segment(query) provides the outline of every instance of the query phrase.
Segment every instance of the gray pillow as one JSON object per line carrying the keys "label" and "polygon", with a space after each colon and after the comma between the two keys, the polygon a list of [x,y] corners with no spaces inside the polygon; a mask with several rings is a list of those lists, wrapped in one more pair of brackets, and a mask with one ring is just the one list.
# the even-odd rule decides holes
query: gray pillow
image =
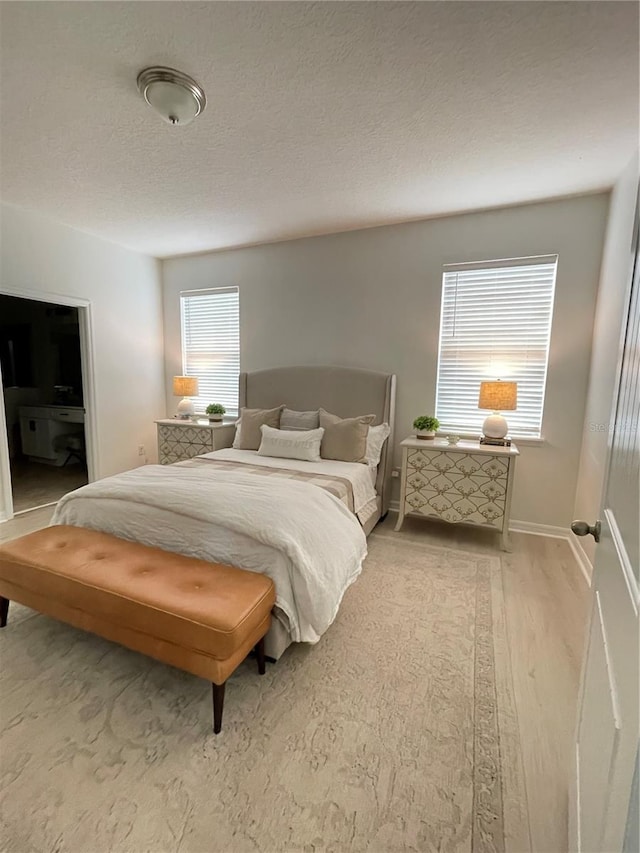
{"label": "gray pillow", "polygon": [[234,443],[234,447],[245,450],[258,450],[262,439],[261,426],[264,425],[275,428],[279,428],[281,413],[284,407],[283,405],[269,410],[242,408],[241,413],[240,434],[238,444]]}
{"label": "gray pillow", "polygon": [[321,458],[349,462],[366,463],[366,449],[369,426],[375,419],[375,415],[370,415],[344,419],[320,409],[319,414],[320,426],[325,430],[322,441],[321,450]]}
{"label": "gray pillow", "polygon": [[297,411],[289,409],[285,407],[282,413],[280,423],[280,429],[286,430],[305,431],[319,429],[319,411]]}

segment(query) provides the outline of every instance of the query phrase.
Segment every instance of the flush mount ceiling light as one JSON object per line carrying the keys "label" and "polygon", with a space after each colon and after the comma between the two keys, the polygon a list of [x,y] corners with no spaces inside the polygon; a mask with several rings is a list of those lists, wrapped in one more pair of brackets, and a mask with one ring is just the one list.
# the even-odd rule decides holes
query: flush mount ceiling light
{"label": "flush mount ceiling light", "polygon": [[206,100],[204,92],[197,82],[187,75],[174,69],[160,66],[153,66],[140,71],[137,80],[138,89],[148,104],[155,109],[166,122],[173,125],[187,125],[203,111],[206,104]]}

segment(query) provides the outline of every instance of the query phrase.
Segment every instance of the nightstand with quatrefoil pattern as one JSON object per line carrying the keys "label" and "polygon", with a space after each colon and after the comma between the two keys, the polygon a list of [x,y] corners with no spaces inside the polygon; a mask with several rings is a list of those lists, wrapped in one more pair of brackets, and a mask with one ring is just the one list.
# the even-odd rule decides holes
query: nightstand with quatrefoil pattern
{"label": "nightstand with quatrefoil pattern", "polygon": [[401,442],[402,456],[400,508],[395,531],[400,530],[406,515],[436,518],[452,523],[463,523],[490,528],[502,532],[502,550],[509,550],[509,520],[516,459],[520,452],[513,444],[509,447],[483,445],[476,441],[463,441],[451,446],[445,439],[423,440],[410,437]]}

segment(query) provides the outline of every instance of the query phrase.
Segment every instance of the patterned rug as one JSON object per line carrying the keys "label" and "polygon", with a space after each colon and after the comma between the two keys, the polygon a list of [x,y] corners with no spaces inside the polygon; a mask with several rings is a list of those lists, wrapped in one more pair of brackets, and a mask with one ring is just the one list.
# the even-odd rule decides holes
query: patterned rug
{"label": "patterned rug", "polygon": [[517,742],[508,674],[499,558],[429,546],[420,537],[384,531],[369,537],[370,552],[362,576],[347,592],[335,623],[317,646],[294,646],[260,678],[252,661],[242,665],[228,683],[222,734],[211,735],[211,690],[206,682],[12,604],[7,628],[0,633],[2,667],[0,813],[3,850],[90,853],[284,851],[471,851],[477,853],[505,850],[506,799],[521,796],[504,785],[519,786]]}

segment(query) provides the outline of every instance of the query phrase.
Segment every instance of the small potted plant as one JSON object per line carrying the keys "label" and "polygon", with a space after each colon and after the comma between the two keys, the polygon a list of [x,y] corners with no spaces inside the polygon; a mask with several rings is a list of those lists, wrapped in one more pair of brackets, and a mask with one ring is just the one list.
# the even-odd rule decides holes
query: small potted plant
{"label": "small potted plant", "polygon": [[413,423],[413,428],[417,431],[416,436],[418,439],[431,440],[435,439],[435,434],[440,425],[439,421],[436,417],[423,415],[416,418]]}
{"label": "small potted plant", "polygon": [[216,403],[211,403],[206,408],[206,414],[208,415],[210,423],[216,423],[221,422],[226,411],[225,407],[223,405]]}

